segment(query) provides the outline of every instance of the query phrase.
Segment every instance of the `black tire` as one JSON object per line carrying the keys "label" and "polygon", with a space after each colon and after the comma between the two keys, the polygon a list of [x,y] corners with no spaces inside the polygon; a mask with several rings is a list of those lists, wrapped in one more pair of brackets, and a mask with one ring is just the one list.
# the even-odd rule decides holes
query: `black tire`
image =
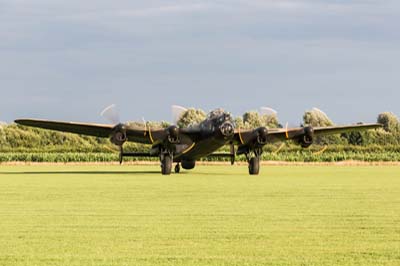
{"label": "black tire", "polygon": [[252,175],[257,175],[259,174],[260,166],[260,158],[258,157],[252,157],[249,162],[249,174]]}
{"label": "black tire", "polygon": [[175,173],[180,173],[180,166],[178,163],[175,167]]}
{"label": "black tire", "polygon": [[167,155],[165,155],[162,161],[161,165],[162,171],[162,175],[169,175],[171,174],[172,166],[172,160],[171,156]]}

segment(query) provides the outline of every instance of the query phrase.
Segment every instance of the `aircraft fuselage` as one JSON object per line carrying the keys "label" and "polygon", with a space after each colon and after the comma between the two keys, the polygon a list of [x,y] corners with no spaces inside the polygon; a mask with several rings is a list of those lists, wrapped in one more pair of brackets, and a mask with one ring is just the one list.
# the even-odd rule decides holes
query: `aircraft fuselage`
{"label": "aircraft fuselage", "polygon": [[229,113],[222,112],[217,111],[210,113],[206,120],[205,120],[198,125],[202,133],[191,143],[181,145],[177,147],[177,151],[174,157],[174,162],[189,161],[194,161],[198,160],[203,157],[207,156],[213,153],[219,149],[232,141],[234,134],[235,125],[233,119]]}

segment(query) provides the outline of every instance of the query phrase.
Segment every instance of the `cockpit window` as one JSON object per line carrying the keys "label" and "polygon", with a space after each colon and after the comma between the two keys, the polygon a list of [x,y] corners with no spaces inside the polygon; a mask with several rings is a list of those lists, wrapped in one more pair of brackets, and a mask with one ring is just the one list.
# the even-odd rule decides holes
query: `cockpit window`
{"label": "cockpit window", "polygon": [[203,121],[200,125],[201,128],[206,129],[207,129],[213,132],[214,128],[219,128],[223,125],[226,124],[230,124],[233,129],[235,125],[232,116],[230,113],[226,112],[222,109],[217,109],[212,111],[207,115],[207,119]]}
{"label": "cockpit window", "polygon": [[212,111],[208,114],[207,118],[210,119],[215,119],[223,115],[226,112],[222,109],[216,109]]}

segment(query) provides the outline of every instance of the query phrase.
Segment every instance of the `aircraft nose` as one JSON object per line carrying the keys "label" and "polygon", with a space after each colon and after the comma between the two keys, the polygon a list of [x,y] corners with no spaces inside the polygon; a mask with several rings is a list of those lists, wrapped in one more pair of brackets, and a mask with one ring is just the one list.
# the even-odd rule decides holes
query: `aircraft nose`
{"label": "aircraft nose", "polygon": [[234,135],[234,126],[232,122],[227,121],[225,122],[220,126],[220,130],[222,134],[226,137],[230,137]]}

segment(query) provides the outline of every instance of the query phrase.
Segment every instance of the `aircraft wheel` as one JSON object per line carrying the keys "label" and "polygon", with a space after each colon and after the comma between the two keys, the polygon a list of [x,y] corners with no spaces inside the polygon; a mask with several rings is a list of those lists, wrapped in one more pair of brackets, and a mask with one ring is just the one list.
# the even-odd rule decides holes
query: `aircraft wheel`
{"label": "aircraft wheel", "polygon": [[165,155],[162,161],[161,165],[162,171],[162,175],[169,175],[171,174],[172,164],[172,160],[171,156],[167,155]]}
{"label": "aircraft wheel", "polygon": [[259,174],[260,164],[260,158],[258,157],[252,157],[249,162],[249,174],[252,175],[257,175]]}
{"label": "aircraft wheel", "polygon": [[175,167],[175,173],[180,173],[180,166],[178,163]]}

